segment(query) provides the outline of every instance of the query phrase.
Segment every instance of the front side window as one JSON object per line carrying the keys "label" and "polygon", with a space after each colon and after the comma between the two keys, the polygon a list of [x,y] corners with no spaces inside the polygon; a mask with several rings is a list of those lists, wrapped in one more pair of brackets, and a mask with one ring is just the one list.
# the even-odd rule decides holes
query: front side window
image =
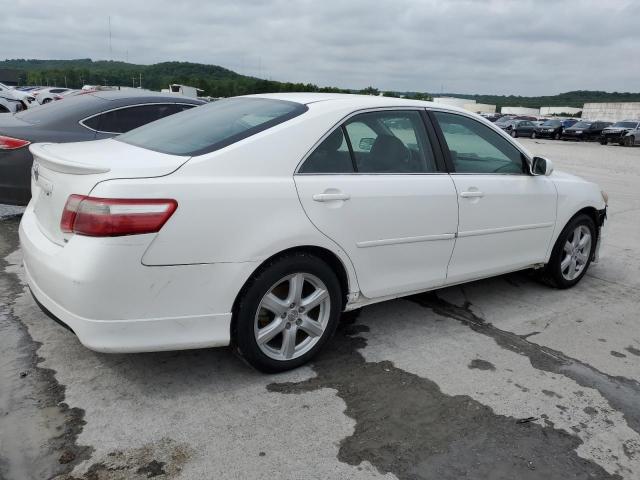
{"label": "front side window", "polygon": [[383,111],[359,114],[353,117],[327,137],[307,159],[300,169],[300,173],[372,173],[379,174],[388,173],[392,174],[407,173],[431,173],[437,171],[433,153],[422,117],[418,111]]}
{"label": "front side window", "polygon": [[288,101],[255,97],[253,98],[232,98],[216,101],[187,111],[181,112],[117,137],[117,140],[144,148],[169,154],[190,156],[208,153],[229,145],[300,115],[307,111],[306,105]]}
{"label": "front side window", "polygon": [[441,112],[433,112],[443,133],[455,171],[455,173],[506,174],[521,174],[525,172],[526,162],[521,152],[505,138],[482,123],[465,116]]}

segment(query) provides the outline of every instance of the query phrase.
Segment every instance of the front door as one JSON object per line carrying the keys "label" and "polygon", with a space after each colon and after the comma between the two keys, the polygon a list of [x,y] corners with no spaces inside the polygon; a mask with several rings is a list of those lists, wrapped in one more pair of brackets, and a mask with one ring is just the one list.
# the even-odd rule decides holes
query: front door
{"label": "front door", "polygon": [[463,115],[434,111],[432,118],[436,119],[445,142],[445,154],[449,153],[451,174],[455,184],[459,201],[459,223],[456,243],[448,270],[447,283],[455,283],[511,271],[544,261],[555,226],[557,195],[554,184],[547,176],[531,176],[525,156],[507,139],[479,121]]}
{"label": "front door", "polygon": [[452,178],[439,168],[421,112],[417,110],[386,110],[359,114],[352,117],[326,137],[303,163],[295,177],[295,181],[303,208],[314,225],[343,249],[353,262],[362,294],[370,298],[386,296],[439,286],[444,283],[447,267],[453,248],[458,219],[458,202]]}

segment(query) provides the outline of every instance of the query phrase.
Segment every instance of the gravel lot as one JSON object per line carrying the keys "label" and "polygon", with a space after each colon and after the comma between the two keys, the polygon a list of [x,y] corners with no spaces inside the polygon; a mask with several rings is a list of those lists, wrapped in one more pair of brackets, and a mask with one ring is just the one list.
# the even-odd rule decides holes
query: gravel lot
{"label": "gravel lot", "polygon": [[524,139],[523,143],[533,152],[551,158],[557,168],[597,181],[610,194],[610,214],[600,261],[574,290],[558,291],[543,286],[523,272],[368,307],[355,315],[346,316],[330,347],[312,365],[286,374],[267,376],[252,371],[226,349],[131,355],[105,355],[86,350],[73,335],[40,313],[23,284],[17,240],[18,217],[14,209],[0,207],[0,465],[0,479],[135,479],[139,478],[222,479],[569,479],[640,479],[640,184],[640,148]]}

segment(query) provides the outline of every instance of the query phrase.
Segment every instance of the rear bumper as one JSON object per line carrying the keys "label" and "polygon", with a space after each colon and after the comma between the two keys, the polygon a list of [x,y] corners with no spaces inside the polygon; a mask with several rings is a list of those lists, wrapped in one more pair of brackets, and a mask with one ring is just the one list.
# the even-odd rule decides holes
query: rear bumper
{"label": "rear bumper", "polygon": [[53,243],[40,231],[31,206],[27,206],[20,225],[20,240],[23,254],[26,279],[34,297],[44,310],[75,333],[82,344],[93,350],[104,352],[138,352],[186,349],[229,345],[230,339],[231,309],[236,296],[246,278],[254,268],[253,264],[237,263],[150,267],[142,265],[140,260],[150,240],[146,235],[105,239],[73,236],[64,247]]}

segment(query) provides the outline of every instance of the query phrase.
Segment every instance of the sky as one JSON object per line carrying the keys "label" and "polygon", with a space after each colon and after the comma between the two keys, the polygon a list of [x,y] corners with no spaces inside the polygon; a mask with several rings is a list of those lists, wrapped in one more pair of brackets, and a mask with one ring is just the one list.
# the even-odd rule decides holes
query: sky
{"label": "sky", "polygon": [[[362,88],[371,85],[382,90],[489,94],[550,95],[573,90],[640,91],[640,0],[232,0],[166,0],[52,1],[0,0],[0,58],[74,59],[83,58],[121,60],[143,64],[171,61],[188,61],[220,65],[240,73],[276,80],[349,88]],[[111,20],[111,49],[109,43],[109,16]]]}

